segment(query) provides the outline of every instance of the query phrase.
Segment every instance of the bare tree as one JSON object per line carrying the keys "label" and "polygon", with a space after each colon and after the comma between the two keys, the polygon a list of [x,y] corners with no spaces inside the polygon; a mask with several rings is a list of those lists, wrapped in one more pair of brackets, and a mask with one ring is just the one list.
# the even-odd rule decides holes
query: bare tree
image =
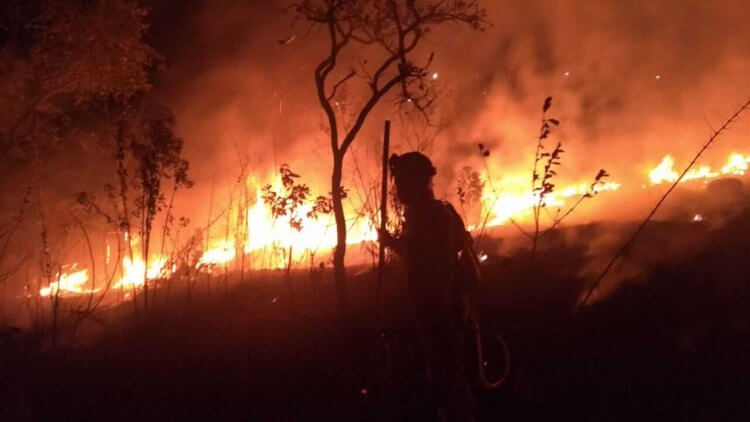
{"label": "bare tree", "polygon": [[[433,59],[433,53],[421,65],[414,62],[415,50],[434,27],[452,24],[465,24],[476,30],[482,30],[486,25],[486,10],[475,0],[303,0],[291,4],[287,9],[296,19],[310,23],[311,27],[321,27],[331,45],[325,56],[315,68],[314,78],[318,100],[326,115],[333,159],[331,182],[332,202],[337,231],[337,244],[334,254],[334,275],[340,313],[347,314],[346,277],[344,263],[346,248],[346,223],[342,201],[344,195],[342,185],[343,165],[346,154],[372,110],[395,87],[398,91],[396,103],[401,106],[410,107],[428,117],[434,105],[435,95],[434,86],[428,72]],[[351,125],[343,125],[339,114],[334,107],[337,90],[356,77],[363,79],[367,91]],[[378,60],[374,66],[363,60],[345,65],[343,57],[356,48],[374,47]],[[339,70],[349,67],[344,73]]]}

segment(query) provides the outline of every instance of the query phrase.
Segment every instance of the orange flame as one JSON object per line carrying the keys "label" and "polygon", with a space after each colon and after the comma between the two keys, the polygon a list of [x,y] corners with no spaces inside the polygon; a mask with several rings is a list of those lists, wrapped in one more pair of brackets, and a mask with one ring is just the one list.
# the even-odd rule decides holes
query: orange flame
{"label": "orange flame", "polygon": [[[750,155],[746,156],[739,153],[734,153],[729,156],[725,165],[718,171],[712,170],[710,166],[706,165],[691,169],[686,173],[681,182],[685,182],[702,179],[709,179],[727,175],[744,175],[748,168],[750,161]],[[649,171],[649,178],[652,185],[657,185],[663,183],[674,183],[679,177],[679,173],[674,170],[674,160],[671,155],[666,155],[658,165]]]}
{"label": "orange flame", "polygon": [[[496,195],[486,189],[482,202],[490,210],[490,214],[493,218],[487,223],[488,228],[508,222],[511,218],[522,221],[532,214],[530,213],[539,202],[539,194],[531,192],[519,193],[500,193]],[[553,192],[545,196],[544,200],[547,207],[563,207],[566,203],[566,199],[590,193],[595,193],[618,190],[622,185],[615,181],[608,181],[595,184],[592,189],[591,182],[583,182],[563,188],[559,192]],[[469,227],[470,231],[476,227]]]}
{"label": "orange flame", "polygon": [[150,259],[148,269],[146,269],[146,264],[142,258],[137,256],[132,260],[128,257],[123,258],[123,276],[111,287],[114,289],[133,289],[142,288],[145,284],[145,280],[152,280],[169,277],[169,273],[165,266],[167,259],[166,257],[157,257]]}
{"label": "orange flame", "polygon": [[232,242],[224,240],[217,243],[211,248],[205,251],[196,265],[198,268],[203,266],[222,265],[230,262],[234,260],[236,256],[235,246]]}
{"label": "orange flame", "polygon": [[[286,267],[291,249],[293,261],[299,261],[306,253],[332,250],[336,244],[336,230],[332,215],[320,215],[318,220],[307,215],[312,205],[302,205],[295,216],[302,222],[300,231],[290,226],[290,216],[274,217],[264,201],[260,190],[255,190],[255,202],[246,212],[244,223],[247,227],[243,250],[238,250],[234,239],[215,240],[202,254],[195,266],[210,271],[212,266],[232,264],[239,256],[263,253],[265,259],[252,261],[252,269]],[[480,202],[484,212],[489,213],[488,227],[505,224],[512,218],[520,222],[527,221],[539,199],[538,193],[529,192],[527,175],[511,174],[502,181],[502,190],[494,191],[486,185]],[[116,289],[141,289],[147,281],[167,278],[177,271],[177,265],[165,256],[151,256],[147,268],[143,258],[136,254],[122,259],[122,276],[111,288]],[[55,281],[40,289],[39,295],[45,297],[56,294],[67,295],[89,294],[101,289],[88,289],[84,286],[89,282],[88,269],[77,270],[74,263],[67,272],[58,273]],[[591,185],[589,181],[565,186],[544,197],[547,207],[563,207],[574,198],[591,193],[619,190],[622,185],[614,180]],[[732,152],[719,170],[713,170],[709,165],[702,165],[687,172],[682,181],[705,180],[726,175],[745,175],[750,167],[750,156]],[[676,181],[679,177],[674,158],[666,154],[658,164],[646,172],[651,186]],[[361,218],[348,227],[347,244],[358,244],[377,240],[377,230],[367,218]],[[281,181],[277,176],[271,185],[277,190],[281,190]],[[125,234],[125,242],[137,243],[139,238]],[[107,244],[104,259],[109,263],[111,252]],[[256,186],[260,186],[256,179],[248,179],[247,183]],[[697,214],[693,220],[699,222],[703,217]],[[272,254],[264,253],[268,248]]]}
{"label": "orange flame", "polygon": [[[307,215],[313,206],[309,204],[304,204],[298,209],[296,217],[301,220],[301,230],[296,230],[290,224],[290,216],[274,217],[269,208],[263,201],[260,190],[257,190],[255,204],[247,211],[247,236],[244,249],[246,254],[263,250],[267,248],[286,250],[293,246],[293,261],[309,251],[330,250],[336,246],[336,229],[331,215],[320,215],[318,219],[311,218]],[[349,228],[347,239],[347,244],[357,244],[367,241],[375,241],[377,237],[377,232],[368,221],[362,219]],[[270,263],[261,263],[260,267],[273,268],[284,268],[288,257],[281,255],[270,258]],[[281,181],[277,178],[271,186],[280,191]],[[231,243],[225,240],[219,243]]]}
{"label": "orange flame", "polygon": [[46,287],[41,288],[39,292],[39,296],[46,297],[56,295],[62,296],[67,295],[79,295],[97,292],[100,289],[95,289],[93,290],[85,288],[84,285],[89,281],[88,270],[86,269],[75,271],[77,264],[72,264],[71,269],[72,272],[68,272],[62,273],[58,272],[55,277],[57,281],[51,283]]}
{"label": "orange flame", "polygon": [[725,166],[722,166],[721,173],[725,175],[744,175],[747,170],[750,163],[750,155],[745,156],[739,153],[735,153],[730,155]]}

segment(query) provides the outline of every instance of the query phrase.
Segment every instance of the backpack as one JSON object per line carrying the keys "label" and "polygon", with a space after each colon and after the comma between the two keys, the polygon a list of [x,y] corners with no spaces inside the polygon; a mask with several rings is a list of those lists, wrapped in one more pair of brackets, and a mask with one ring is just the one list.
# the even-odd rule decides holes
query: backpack
{"label": "backpack", "polygon": [[457,253],[457,269],[454,283],[454,287],[457,293],[462,294],[473,292],[480,286],[482,279],[482,275],[479,257],[474,246],[473,240],[470,233],[465,229],[465,225],[462,218],[451,203],[444,201],[443,203],[456,222],[460,232],[460,248]]}

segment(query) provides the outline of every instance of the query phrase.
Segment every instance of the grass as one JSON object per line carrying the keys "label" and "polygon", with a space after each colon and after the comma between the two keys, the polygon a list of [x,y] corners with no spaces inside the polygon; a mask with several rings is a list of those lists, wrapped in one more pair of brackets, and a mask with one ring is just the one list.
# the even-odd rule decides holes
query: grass
{"label": "grass", "polygon": [[[600,223],[557,230],[545,238],[534,260],[538,277],[529,279],[529,250],[512,250],[488,260],[487,281],[476,301],[486,324],[502,331],[513,352],[514,366],[507,386],[498,392],[476,392],[480,420],[529,420],[573,418],[587,420],[741,419],[750,413],[745,393],[750,387],[750,250],[746,247],[750,227],[750,212],[746,210],[719,227],[676,221],[658,221],[644,229],[641,240],[622,257],[628,269],[610,280],[626,278],[578,315],[574,307],[607,254],[636,226],[628,223]],[[12,374],[1,391],[24,390],[28,409],[37,420],[150,420],[223,419],[291,421],[304,420],[425,420],[429,414],[429,390],[422,384],[388,386],[375,313],[375,272],[368,267],[351,270],[352,318],[343,329],[336,318],[336,297],[330,272],[314,286],[303,270],[292,275],[300,316],[289,311],[282,274],[257,274],[243,286],[236,282],[228,293],[199,294],[191,301],[170,299],[169,307],[157,308],[151,319],[148,340],[132,322],[132,310],[126,305],[105,315],[102,325],[90,324],[79,333],[86,342],[45,351],[20,342],[8,350],[0,367]],[[384,286],[385,325],[414,328],[400,270],[390,268]],[[415,341],[407,336],[398,346],[396,368],[401,380],[420,372],[421,364]]]}

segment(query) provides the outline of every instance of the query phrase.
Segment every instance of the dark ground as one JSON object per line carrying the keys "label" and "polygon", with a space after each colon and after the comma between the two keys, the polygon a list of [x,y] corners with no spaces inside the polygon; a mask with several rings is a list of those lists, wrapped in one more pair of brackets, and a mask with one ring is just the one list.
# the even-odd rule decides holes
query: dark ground
{"label": "dark ground", "polygon": [[[4,393],[6,412],[18,401],[14,392],[23,391],[29,416],[36,420],[372,420],[430,420],[428,390],[412,376],[420,373],[421,364],[399,272],[392,268],[386,288],[386,327],[407,327],[393,344],[397,386],[389,388],[373,303],[374,273],[366,268],[351,277],[352,314],[344,328],[337,322],[330,273],[314,284],[304,270],[294,275],[296,316],[278,274],[259,274],[244,285],[231,286],[227,295],[220,289],[187,302],[178,291],[167,306],[158,307],[150,318],[148,328],[134,325],[131,305],[109,311],[99,325],[93,324],[78,339],[88,338],[85,344],[59,346],[55,349],[36,347],[25,333],[3,346]],[[486,325],[502,331],[512,351],[513,366],[507,385],[498,391],[476,393],[480,421],[569,419],[591,420],[748,420],[750,383],[750,214],[741,212],[717,228],[707,223],[657,222],[649,226],[633,250],[624,257],[624,267],[640,269],[611,293],[576,315],[573,307],[590,277],[580,273],[592,261],[586,246],[604,235],[632,230],[632,225],[591,225],[570,228],[551,236],[532,266],[524,251],[490,259],[486,265],[487,282],[475,300]]]}

